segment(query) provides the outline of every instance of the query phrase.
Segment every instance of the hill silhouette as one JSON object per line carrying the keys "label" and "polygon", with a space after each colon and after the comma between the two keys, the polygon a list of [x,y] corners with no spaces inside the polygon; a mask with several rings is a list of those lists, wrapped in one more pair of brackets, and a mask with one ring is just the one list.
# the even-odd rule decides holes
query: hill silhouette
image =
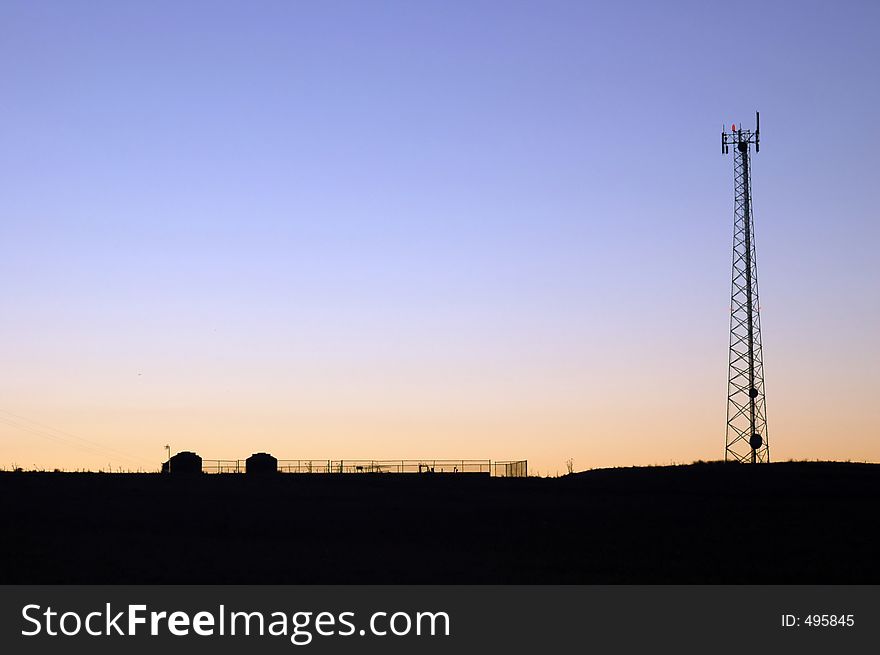
{"label": "hill silhouette", "polygon": [[498,479],[479,476],[362,474],[336,475],[204,475],[191,478],[152,474],[0,473],[1,583],[880,583],[876,512],[880,498],[880,465],[800,462],[753,466],[715,463],[680,466],[596,470],[557,478]]}

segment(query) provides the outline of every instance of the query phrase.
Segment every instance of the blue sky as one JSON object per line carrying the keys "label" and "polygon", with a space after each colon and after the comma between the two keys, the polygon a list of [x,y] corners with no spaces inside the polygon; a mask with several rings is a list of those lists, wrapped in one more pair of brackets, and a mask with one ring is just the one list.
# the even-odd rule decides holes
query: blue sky
{"label": "blue sky", "polygon": [[[0,63],[4,120],[0,128],[0,273],[3,277],[1,408],[151,460],[167,434],[208,457],[246,457],[258,431],[261,447],[284,457],[424,456],[527,458],[551,473],[571,456],[583,467],[714,458],[722,454],[732,210],[732,161],[719,153],[720,126],[762,116],[762,152],[754,158],[754,192],[765,348],[771,452],[783,457],[877,458],[878,326],[877,123],[880,8],[876,3],[294,2],[5,2],[0,9]],[[77,459],[7,425],[0,426],[6,458],[46,465]]]}

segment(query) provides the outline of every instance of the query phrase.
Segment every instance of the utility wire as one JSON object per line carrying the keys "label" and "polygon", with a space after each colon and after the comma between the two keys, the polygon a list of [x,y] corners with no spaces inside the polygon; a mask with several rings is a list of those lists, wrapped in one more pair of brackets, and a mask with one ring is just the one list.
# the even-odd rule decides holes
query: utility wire
{"label": "utility wire", "polygon": [[[77,435],[27,418],[0,408],[0,412],[15,418],[11,419],[0,416],[0,421],[17,429],[41,436],[83,451],[98,454],[111,454],[132,461],[155,464],[143,457],[135,456]],[[20,420],[32,425],[20,425]]]}

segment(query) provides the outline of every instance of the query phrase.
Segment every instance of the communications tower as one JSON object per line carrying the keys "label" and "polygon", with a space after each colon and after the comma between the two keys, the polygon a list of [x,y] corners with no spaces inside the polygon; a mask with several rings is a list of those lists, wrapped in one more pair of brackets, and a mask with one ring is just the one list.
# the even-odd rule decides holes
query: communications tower
{"label": "communications tower", "polygon": [[758,284],[751,191],[751,147],[759,152],[759,115],[756,111],[756,123],[754,131],[732,125],[729,132],[723,127],[721,137],[722,154],[728,154],[732,146],[734,153],[734,187],[735,197],[728,390],[725,461],[756,463],[770,461],[766,414],[763,363],[760,326]]}

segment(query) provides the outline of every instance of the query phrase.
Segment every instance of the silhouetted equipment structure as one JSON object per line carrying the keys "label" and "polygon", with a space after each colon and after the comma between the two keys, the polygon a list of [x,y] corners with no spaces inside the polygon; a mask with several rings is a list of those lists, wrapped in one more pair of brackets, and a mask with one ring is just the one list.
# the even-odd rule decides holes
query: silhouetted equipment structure
{"label": "silhouetted equipment structure", "polygon": [[[441,460],[433,459],[411,460],[338,460],[322,459],[300,460],[279,460],[266,453],[257,453],[245,460],[200,460],[200,470],[206,473],[270,473],[327,474],[359,474],[363,473],[376,474],[382,473],[401,474],[433,474],[479,475],[497,477],[528,477],[528,460]],[[163,467],[163,473],[166,469],[167,462]]]}
{"label": "silhouetted equipment structure", "polygon": [[[495,475],[499,477],[527,477],[527,461],[523,460],[522,461],[500,462],[496,462],[496,471]],[[498,466],[502,467],[502,472],[497,470]]]}
{"label": "silhouetted equipment structure", "polygon": [[183,451],[174,455],[167,461],[162,464],[162,473],[171,473],[175,475],[193,475],[202,473],[202,458],[195,453],[187,451]]}
{"label": "silhouetted equipment structure", "polygon": [[259,475],[274,474],[278,474],[278,459],[267,453],[256,453],[247,458],[245,465],[246,474],[254,474]]}
{"label": "silhouetted equipment structure", "polygon": [[725,460],[756,463],[770,461],[766,416],[762,346],[760,324],[757,268],[752,203],[750,150],[752,145],[759,151],[760,122],[757,111],[755,131],[732,125],[729,133],[723,127],[721,137],[722,154],[729,153],[730,146],[734,146],[734,184],[735,198],[728,391]]}

